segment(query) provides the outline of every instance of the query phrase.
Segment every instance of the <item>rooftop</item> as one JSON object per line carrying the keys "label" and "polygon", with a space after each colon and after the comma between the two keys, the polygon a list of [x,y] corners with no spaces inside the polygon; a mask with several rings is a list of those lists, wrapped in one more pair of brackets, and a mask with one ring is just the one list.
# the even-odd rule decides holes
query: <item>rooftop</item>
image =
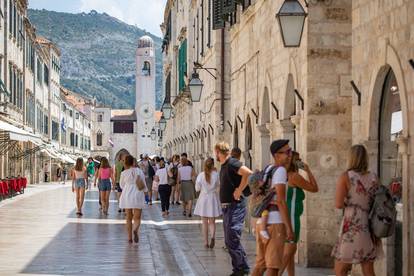
{"label": "rooftop", "polygon": [[137,120],[135,110],[131,109],[114,109],[112,110],[111,111],[111,121],[135,121]]}

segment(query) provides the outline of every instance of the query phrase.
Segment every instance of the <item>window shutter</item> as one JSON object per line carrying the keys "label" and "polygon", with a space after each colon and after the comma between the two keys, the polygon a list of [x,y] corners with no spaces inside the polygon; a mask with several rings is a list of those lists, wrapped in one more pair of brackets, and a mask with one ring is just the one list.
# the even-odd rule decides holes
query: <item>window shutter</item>
{"label": "window shutter", "polygon": [[224,16],[224,0],[212,0],[213,8],[213,30],[223,29],[225,25]]}
{"label": "window shutter", "polygon": [[165,94],[165,98],[164,102],[167,103],[171,103],[171,73],[169,73],[166,79],[165,88],[166,89]]}
{"label": "window shutter", "polygon": [[223,13],[227,15],[228,15],[236,11],[236,7],[237,5],[236,0],[223,0],[224,2]]}

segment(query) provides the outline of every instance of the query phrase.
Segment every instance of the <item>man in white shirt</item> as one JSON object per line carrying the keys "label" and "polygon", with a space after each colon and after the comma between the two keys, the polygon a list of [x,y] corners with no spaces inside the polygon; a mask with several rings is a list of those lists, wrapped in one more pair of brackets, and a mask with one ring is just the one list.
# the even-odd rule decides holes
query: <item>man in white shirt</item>
{"label": "man in white shirt", "polygon": [[287,176],[287,172],[285,167],[288,163],[289,157],[292,153],[292,150],[289,146],[289,140],[276,140],[271,144],[270,149],[272,155],[274,159],[274,165],[278,167],[273,174],[271,183],[276,192],[275,200],[276,204],[276,209],[270,209],[267,226],[270,239],[265,242],[257,232],[256,237],[256,264],[252,275],[256,276],[263,275],[265,271],[267,275],[278,275],[279,270],[282,269],[283,261],[284,243],[294,240],[294,235],[288,213],[288,208],[286,202]]}

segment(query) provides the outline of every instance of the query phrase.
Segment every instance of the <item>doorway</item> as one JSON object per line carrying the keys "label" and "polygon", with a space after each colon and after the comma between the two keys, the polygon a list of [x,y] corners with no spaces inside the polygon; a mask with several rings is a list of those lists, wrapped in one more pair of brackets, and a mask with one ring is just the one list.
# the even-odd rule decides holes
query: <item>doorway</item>
{"label": "doorway", "polygon": [[[379,136],[377,169],[379,178],[381,183],[388,186],[394,191],[393,195],[398,207],[402,205],[401,195],[402,181],[402,160],[398,149],[398,145],[396,141],[403,131],[403,117],[398,84],[394,72],[392,68],[388,68],[383,84],[381,94],[378,125],[378,138]],[[398,276],[402,275],[403,262],[402,247],[402,233],[403,223],[400,219],[397,223],[395,235],[388,240],[386,251],[388,256],[387,260],[388,274],[394,271],[393,275]]]}

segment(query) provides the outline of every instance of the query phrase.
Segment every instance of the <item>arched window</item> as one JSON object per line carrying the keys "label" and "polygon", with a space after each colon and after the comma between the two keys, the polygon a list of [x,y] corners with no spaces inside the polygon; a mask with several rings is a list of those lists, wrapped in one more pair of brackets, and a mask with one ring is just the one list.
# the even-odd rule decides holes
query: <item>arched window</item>
{"label": "arched window", "polygon": [[96,142],[97,146],[102,146],[102,141],[103,135],[100,129],[97,133]]}
{"label": "arched window", "polygon": [[145,76],[150,76],[151,74],[151,66],[149,62],[147,61],[145,61],[143,65],[142,71],[142,75]]}

